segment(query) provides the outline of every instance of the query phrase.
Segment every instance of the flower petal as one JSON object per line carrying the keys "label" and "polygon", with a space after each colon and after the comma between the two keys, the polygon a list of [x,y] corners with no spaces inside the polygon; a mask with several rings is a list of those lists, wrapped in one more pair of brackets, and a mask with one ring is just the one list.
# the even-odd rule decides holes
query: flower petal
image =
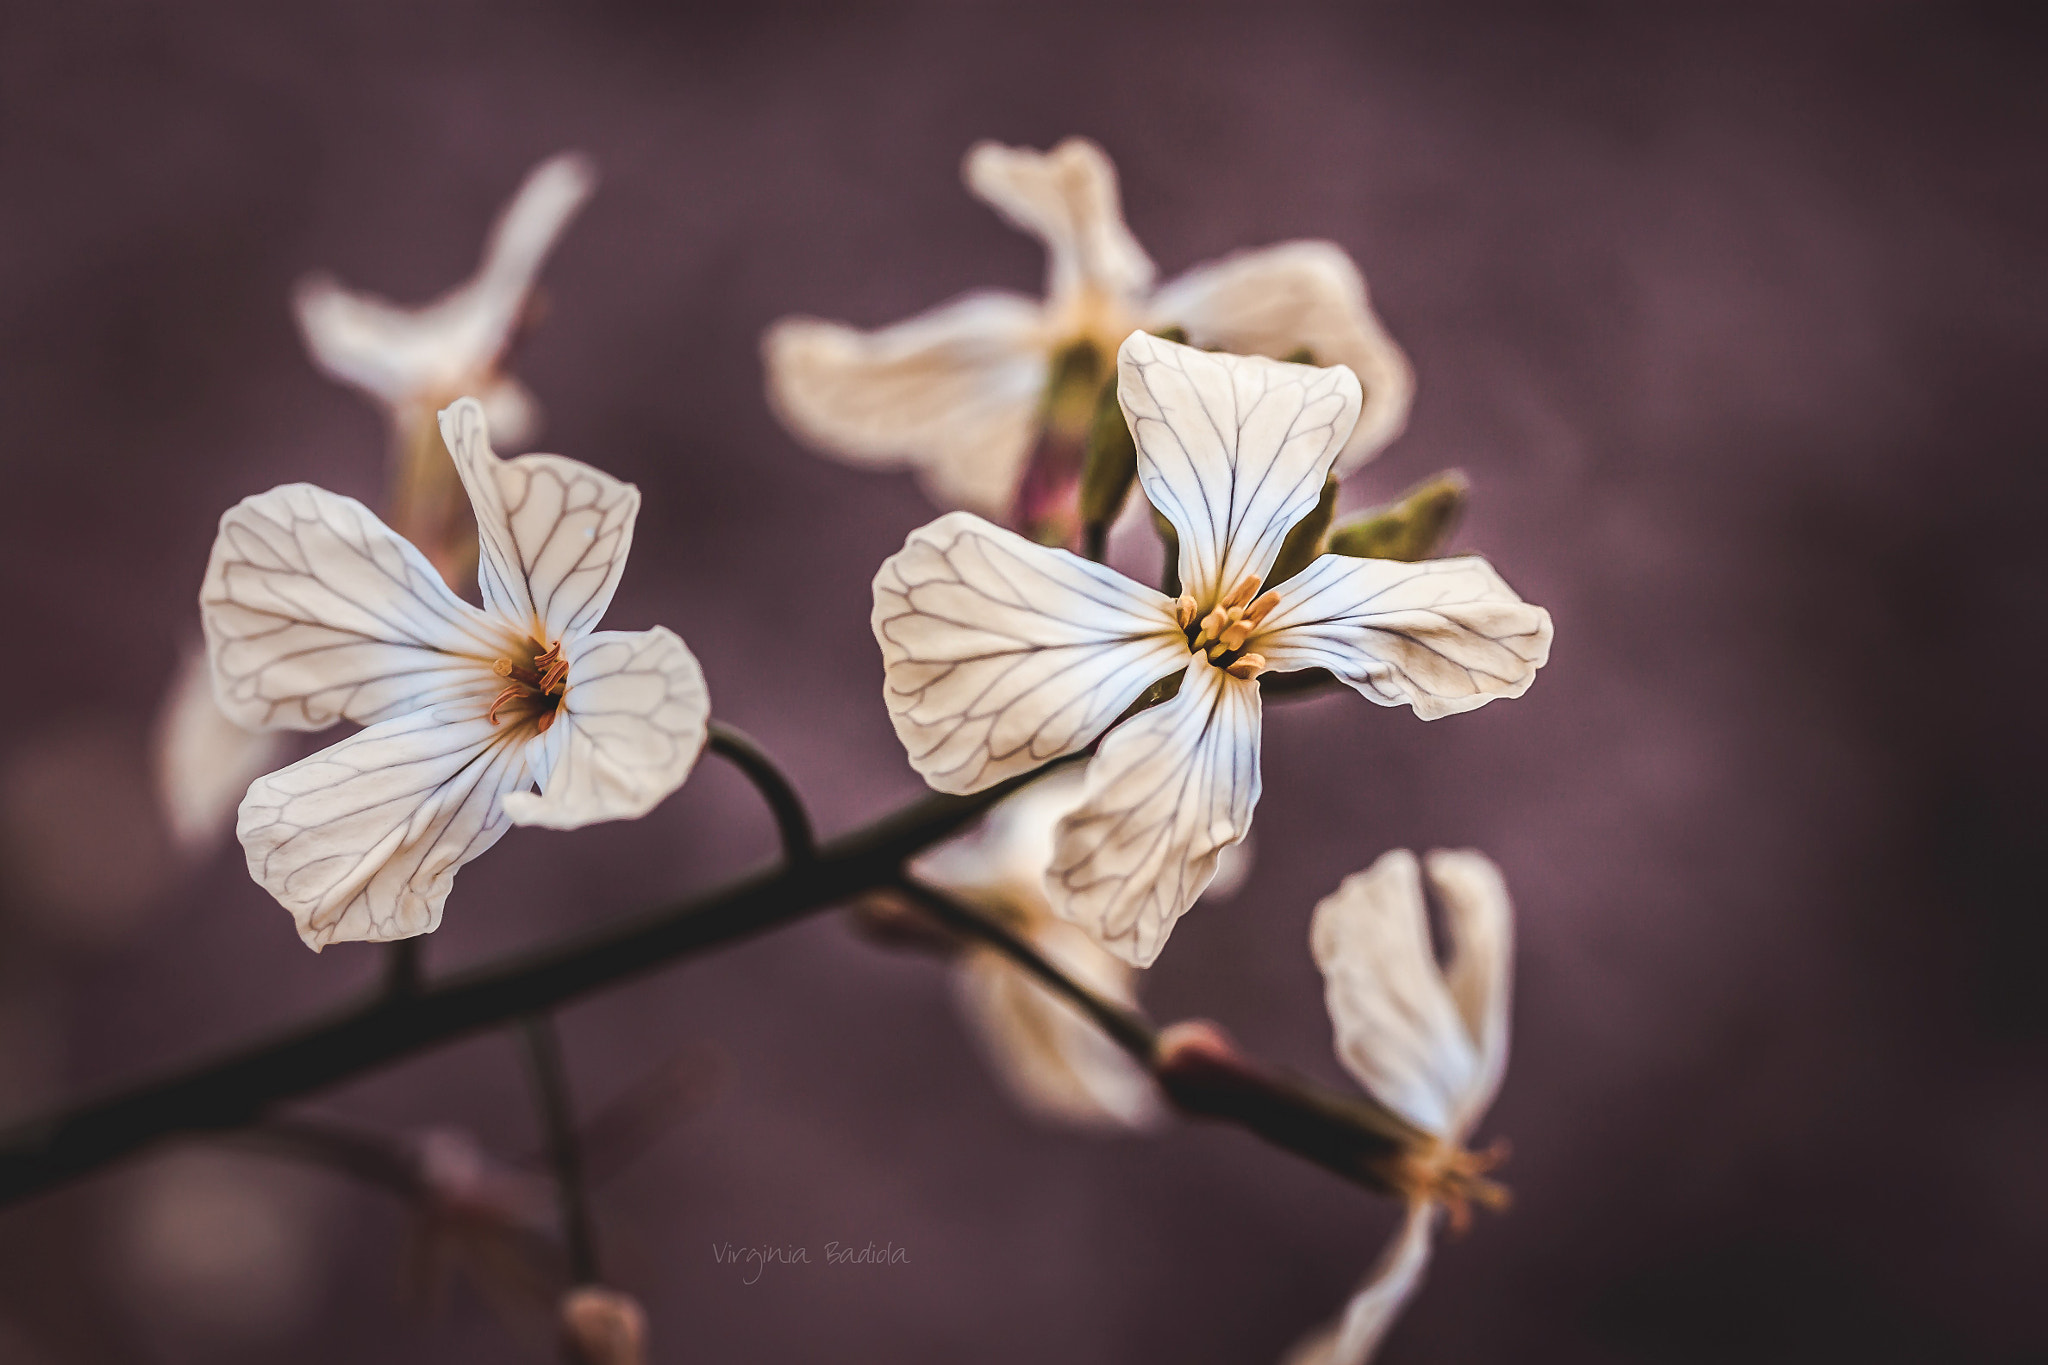
{"label": "flower petal", "polygon": [[1077,766],[1056,769],[998,802],[977,826],[923,851],[909,865],[913,876],[960,896],[1032,919],[1052,914],[1045,895],[1044,872],[1051,862],[1056,825],[1082,798],[1083,774]]}
{"label": "flower petal", "polygon": [[595,173],[585,157],[562,153],[533,169],[494,227],[477,275],[426,307],[407,309],[368,294],[354,293],[327,276],[308,277],[295,289],[295,312],[308,349],[321,369],[333,378],[363,388],[392,406],[415,400],[443,400],[471,384],[497,363],[522,317],[536,277],[554,243],[595,187]]}
{"label": "flower petal", "polygon": [[[1154,1082],[1129,1056],[1071,1004],[998,952],[979,948],[964,956],[955,977],[955,995],[992,1069],[1026,1110],[1047,1121],[1091,1128],[1149,1129],[1164,1117]],[[1041,917],[1032,921],[1028,937],[1039,951],[1073,978],[1126,1006],[1135,1006],[1131,968],[1096,945],[1082,929],[1063,921]]]}
{"label": "flower petal", "polygon": [[769,329],[762,342],[769,401],[783,424],[818,449],[854,462],[913,466],[932,501],[998,518],[1008,516],[1034,441],[1049,367],[1040,305],[1016,295],[990,292],[969,295],[895,326],[869,332],[811,318],[786,318]]}
{"label": "flower petal", "polygon": [[1119,398],[1139,451],[1138,474],[1148,498],[1178,531],[1181,581],[1203,611],[1247,575],[1266,576],[1292,526],[1316,506],[1331,466],[1358,416],[1361,399],[1358,379],[1342,366],[1324,369],[1199,350],[1134,331],[1119,350]]}
{"label": "flower petal", "polygon": [[1399,435],[1406,422],[1414,390],[1413,368],[1371,308],[1364,280],[1353,260],[1337,245],[1322,241],[1297,241],[1243,252],[1195,269],[1164,286],[1151,300],[1152,327],[1182,326],[1193,343],[1238,353],[1282,357],[1306,346],[1319,364],[1349,366],[1363,385],[1363,408],[1334,466],[1340,478],[1360,466]]}
{"label": "flower petal", "polygon": [[253,779],[277,765],[283,737],[273,731],[251,731],[226,718],[215,699],[210,666],[203,650],[194,650],[181,661],[158,717],[155,741],[156,776],[159,804],[176,844],[189,855],[209,851],[232,824],[237,805]]}
{"label": "flower petal", "polygon": [[940,792],[971,793],[1087,746],[1146,688],[1187,658],[1187,646],[1164,596],[1096,563],[1033,543],[968,513],[955,511],[910,534],[903,549],[882,564],[874,583],[873,628],[885,661],[885,700],[913,767]]}
{"label": "flower petal", "polygon": [[1418,863],[1408,850],[1393,850],[1344,882],[1316,906],[1311,927],[1311,950],[1326,980],[1326,997],[1340,1061],[1376,1098],[1433,1135],[1451,1137],[1462,1105],[1479,1080],[1480,1060],[1433,952]]}
{"label": "flower petal", "polygon": [[1348,1303],[1340,1319],[1296,1346],[1286,1359],[1285,1365],[1363,1365],[1370,1360],[1398,1315],[1418,1287],[1429,1258],[1435,1207],[1425,1202],[1410,1203],[1402,1225],[1363,1284]]}
{"label": "flower petal", "polygon": [[1485,560],[1474,556],[1407,563],[1324,555],[1279,589],[1279,603],[1247,645],[1277,671],[1324,667],[1369,699],[1384,705],[1408,704],[1424,720],[1469,711],[1497,698],[1522,696],[1547,658],[1553,632],[1548,612],[1522,601]]}
{"label": "flower petal", "polygon": [[1443,913],[1448,945],[1444,976],[1468,1035],[1475,1043],[1480,1067],[1454,1114],[1455,1134],[1461,1141],[1478,1122],[1498,1091],[1507,1061],[1513,961],[1513,913],[1501,870],[1477,850],[1434,850],[1425,857],[1424,869]]}
{"label": "flower petal", "polygon": [[531,634],[539,644],[572,639],[593,629],[614,595],[629,552],[640,499],[637,488],[578,461],[551,454],[530,454],[505,462],[493,453],[482,403],[465,397],[440,413],[441,433],[475,509],[479,542],[479,578],[485,606]]}
{"label": "flower petal", "polygon": [[386,720],[252,784],[241,806],[238,830],[252,877],[292,912],[304,941],[316,950],[336,941],[386,941],[430,932],[437,926],[455,871],[494,844],[509,826],[502,799],[531,781],[524,737],[507,727],[490,725],[474,703],[451,703]]}
{"label": "flower petal", "polygon": [[1021,229],[1041,239],[1048,251],[1048,296],[1060,301],[1090,288],[1116,296],[1132,296],[1148,289],[1155,267],[1122,220],[1115,166],[1097,144],[1084,138],[1069,138],[1047,153],[984,141],[969,149],[962,174],[969,189]]}
{"label": "flower petal", "polygon": [[1198,655],[1189,662],[1177,697],[1136,716],[1110,733],[1087,769],[1084,800],[1060,824],[1047,884],[1054,908],[1135,966],[1150,967],[1178,919],[1195,903],[1214,876],[1220,852],[1247,834],[1260,789],[1261,698],[1256,681],[1233,678]]}
{"label": "flower petal", "polygon": [[533,757],[542,795],[515,792],[504,799],[513,823],[567,829],[601,821],[642,817],[683,783],[705,746],[710,708],[702,669],[681,639],[664,627],[640,632],[602,631],[584,637],[570,648],[567,685],[555,725],[543,736]]}
{"label": "flower petal", "polygon": [[246,499],[223,515],[199,601],[217,700],[228,719],[244,727],[317,730],[343,718],[367,724],[440,698],[499,686],[489,667],[507,645],[502,627],[454,596],[422,555],[360,503],[307,484],[293,484]]}

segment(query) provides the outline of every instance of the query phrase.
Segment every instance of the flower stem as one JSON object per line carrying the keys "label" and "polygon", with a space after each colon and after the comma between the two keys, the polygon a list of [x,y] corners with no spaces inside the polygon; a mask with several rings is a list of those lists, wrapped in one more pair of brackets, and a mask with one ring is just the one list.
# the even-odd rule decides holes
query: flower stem
{"label": "flower stem", "polygon": [[815,859],[817,852],[812,823],[799,792],[757,742],[737,728],[714,720],[710,722],[707,748],[737,768],[752,783],[769,806],[778,827],[787,864],[792,866]]}
{"label": "flower stem", "polygon": [[637,977],[668,963],[779,927],[878,887],[894,884],[904,860],[953,832],[1039,773],[1034,772],[968,797],[932,795],[826,845],[808,863],[762,871],[692,899],[488,967],[449,975],[404,996],[378,992],[362,1003],[182,1071],[0,1130],[0,1204],[10,1203],[111,1163],[168,1136],[236,1129],[255,1122],[282,1101],[310,1094],[405,1057]]}
{"label": "flower stem", "polygon": [[546,1012],[526,1016],[519,1024],[535,1095],[543,1122],[547,1155],[554,1175],[561,1228],[572,1284],[592,1284],[600,1280],[595,1237],[567,1073],[553,1019]]}

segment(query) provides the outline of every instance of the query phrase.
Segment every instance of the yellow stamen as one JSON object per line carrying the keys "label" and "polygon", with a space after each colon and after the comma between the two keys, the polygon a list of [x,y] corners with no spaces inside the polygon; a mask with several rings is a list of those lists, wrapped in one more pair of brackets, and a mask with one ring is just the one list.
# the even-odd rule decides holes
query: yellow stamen
{"label": "yellow stamen", "polygon": [[1226,672],[1232,677],[1248,680],[1257,677],[1266,667],[1265,657],[1256,653],[1245,653],[1226,667]]}

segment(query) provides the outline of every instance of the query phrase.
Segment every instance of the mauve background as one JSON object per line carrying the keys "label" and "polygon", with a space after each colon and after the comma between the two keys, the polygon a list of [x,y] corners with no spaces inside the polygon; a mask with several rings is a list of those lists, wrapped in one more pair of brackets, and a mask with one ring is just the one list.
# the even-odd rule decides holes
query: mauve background
{"label": "mauve background", "polygon": [[[0,577],[13,604],[0,989],[0,1118],[146,1074],[350,997],[377,969],[368,949],[307,953],[228,847],[188,868],[167,854],[144,789],[145,745],[220,510],[247,493],[301,478],[376,500],[385,440],[378,415],[305,363],[285,307],[291,281],[316,266],[402,301],[434,295],[470,271],[487,221],[532,160],[582,146],[606,179],[546,273],[551,311],[517,363],[550,414],[544,442],[638,482],[647,504],[613,624],[677,626],[704,660],[718,711],[781,755],[834,831],[917,793],[879,702],[867,580],[930,509],[906,478],[837,468],[796,448],[761,401],[756,336],[791,310],[880,324],[984,283],[1036,289],[1043,258],[957,185],[967,144],[1095,135],[1120,162],[1130,223],[1168,275],[1238,246],[1324,235],[1354,252],[1421,378],[1410,431],[1350,491],[1368,503],[1453,463],[1477,484],[1462,536],[1557,619],[1556,657],[1528,698],[1434,724],[1337,696],[1271,711],[1255,875],[1241,896],[1186,919],[1146,993],[1160,1018],[1213,1014],[1263,1053],[1338,1079],[1304,931],[1314,899],[1389,846],[1479,845],[1504,863],[1522,912],[1514,1063],[1486,1134],[1510,1135],[1516,1208],[1443,1249],[1385,1360],[2038,1360],[2048,1192],[2040,894],[2041,649],[2042,66],[2021,12],[1844,5],[1785,10],[1366,6],[1294,11],[970,9],[688,20],[656,6],[28,6],[0,12]],[[1392,1209],[1227,1129],[1106,1143],[1031,1127],[995,1089],[956,1024],[941,969],[867,946],[829,915],[579,1004],[562,1019],[581,1098],[595,1106],[679,1046],[724,1058],[718,1093],[597,1196],[609,1272],[649,1305],[658,1361],[1266,1362],[1335,1309],[1375,1256]],[[0,1213],[0,1361],[541,1360],[464,1290],[435,1318],[397,1305],[403,1220],[384,1196],[266,1161],[235,1165],[276,1216],[257,1276],[211,1305],[138,1249],[137,1212],[169,1165],[154,1159]],[[645,823],[565,835],[519,831],[461,876],[429,965],[468,964],[714,881],[769,854],[769,824],[749,791],[715,761]],[[432,1053],[319,1101],[395,1130],[455,1122],[514,1152],[534,1141],[516,1051],[490,1036]],[[748,1288],[710,1244],[903,1245],[907,1266],[777,1268]]]}

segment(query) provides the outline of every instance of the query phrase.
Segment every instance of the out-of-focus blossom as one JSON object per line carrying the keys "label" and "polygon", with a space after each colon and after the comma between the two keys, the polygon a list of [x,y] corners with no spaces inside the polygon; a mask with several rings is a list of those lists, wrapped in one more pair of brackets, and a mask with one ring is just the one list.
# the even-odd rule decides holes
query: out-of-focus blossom
{"label": "out-of-focus blossom", "polygon": [[465,1131],[442,1127],[425,1132],[413,1153],[416,1183],[411,1190],[417,1216],[411,1243],[409,1287],[429,1303],[440,1298],[452,1271],[459,1270],[508,1322],[530,1322],[547,1314],[563,1280],[562,1255],[553,1233],[557,1206],[551,1180],[493,1157]]}
{"label": "out-of-focus blossom", "polygon": [[634,1297],[608,1286],[586,1285],[573,1288],[563,1296],[560,1311],[565,1350],[573,1365],[645,1365],[647,1326],[645,1312]]}
{"label": "out-of-focus blossom", "polygon": [[1345,882],[1315,908],[1311,945],[1324,978],[1339,1060],[1374,1097],[1436,1139],[1432,1149],[1415,1155],[1413,1190],[1400,1230],[1339,1319],[1297,1346],[1287,1365],[1364,1365],[1418,1285],[1427,1262],[1435,1219],[1447,1204],[1455,1223],[1467,1216],[1460,1193],[1490,1160],[1464,1148],[1499,1087],[1507,1060],[1512,969],[1512,911],[1503,879],[1494,863],[1475,851],[1431,851],[1426,873],[1443,912],[1448,950],[1442,965],[1434,954],[1420,866],[1412,853],[1396,849]]}
{"label": "out-of-focus blossom", "polygon": [[1260,787],[1261,672],[1323,668],[1371,700],[1435,719],[1527,691],[1552,639],[1549,614],[1522,601],[1482,558],[1469,557],[1409,563],[1325,555],[1274,589],[1260,593],[1290,528],[1313,509],[1359,409],[1360,389],[1351,371],[1209,353],[1134,332],[1120,348],[1119,394],[1138,449],[1138,476],[1147,495],[1178,531],[1181,597],[1176,601],[1105,566],[1033,543],[966,512],[951,513],[914,532],[877,573],[872,624],[885,660],[885,699],[913,767],[941,792],[972,793],[1088,746],[1156,683],[1178,677],[1178,694],[1110,730],[1087,770],[1083,798],[1060,822],[1047,883],[1053,907],[1134,965],[1150,966],[1176,922],[1211,880],[1220,851],[1246,835]]}
{"label": "out-of-focus blossom", "polygon": [[157,720],[154,750],[158,802],[176,846],[190,857],[209,851],[232,825],[235,811],[250,782],[276,765],[284,746],[284,736],[274,731],[250,731],[224,716],[213,694],[212,675],[204,648],[196,648],[182,658]]}
{"label": "out-of-focus blossom", "polygon": [[1023,526],[1019,494],[1041,436],[1065,450],[1065,471],[1037,471],[1070,488],[1079,471],[1074,455],[1119,342],[1130,330],[1180,327],[1196,345],[1281,358],[1306,348],[1318,361],[1348,365],[1363,384],[1362,411],[1337,452],[1336,472],[1348,473],[1393,439],[1405,421],[1413,386],[1411,367],[1370,308],[1363,278],[1349,256],[1328,241],[1299,241],[1248,251],[1196,269],[1155,291],[1153,264],[1122,221],[1115,168],[1097,144],[1075,137],[1046,152],[981,142],[967,153],[963,174],[970,190],[1045,244],[1048,254],[1046,297],[1041,301],[1002,291],[974,292],[905,322],[870,333],[813,318],[785,318],[766,333],[764,352],[770,402],[791,430],[826,452],[862,463],[911,466],[935,502]]}
{"label": "out-of-focus blossom", "polygon": [[542,162],[530,172],[493,227],[475,276],[429,304],[410,309],[346,288],[325,274],[305,278],[295,290],[295,313],[310,354],[325,374],[367,392],[388,410],[401,429],[426,424],[437,410],[464,395],[478,395],[501,442],[522,445],[537,432],[538,407],[523,385],[499,368],[526,314],[537,277],[554,244],[593,191],[597,179],[591,163],[580,154],[564,153]]}
{"label": "out-of-focus blossom", "polygon": [[117,1263],[153,1336],[180,1341],[199,1357],[230,1346],[277,1340],[315,1308],[320,1293],[325,1232],[320,1190],[301,1169],[213,1150],[179,1150],[139,1170],[123,1224]]}
{"label": "out-of-focus blossom", "polygon": [[706,742],[709,705],[698,661],[670,630],[595,631],[622,575],[640,499],[637,488],[556,454],[501,461],[490,448],[482,405],[465,398],[441,414],[441,431],[474,509],[480,540],[481,611],[456,598],[420,553],[359,503],[306,484],[288,485],[245,500],[223,517],[200,598],[217,696],[229,718],[242,726],[318,730],[345,718],[368,728],[251,785],[237,825],[253,877],[291,911],[307,944],[410,937],[436,928],[456,869],[491,846],[512,823],[564,828],[643,815],[684,781]]}
{"label": "out-of-focus blossom", "polygon": [[[956,997],[991,1066],[1026,1111],[1049,1121],[1085,1127],[1147,1129],[1163,1116],[1155,1085],[1143,1069],[1074,1006],[996,949],[975,945],[962,954],[954,973]],[[913,874],[1002,919],[1064,972],[1104,997],[1135,1007],[1135,971],[1094,942],[1083,929],[1054,915],[1044,882],[1059,819],[1081,798],[1081,774],[1070,770],[1052,773],[996,806],[978,829],[931,849],[912,864]],[[1210,889],[1211,896],[1227,895],[1241,881],[1245,859],[1232,857]]]}

